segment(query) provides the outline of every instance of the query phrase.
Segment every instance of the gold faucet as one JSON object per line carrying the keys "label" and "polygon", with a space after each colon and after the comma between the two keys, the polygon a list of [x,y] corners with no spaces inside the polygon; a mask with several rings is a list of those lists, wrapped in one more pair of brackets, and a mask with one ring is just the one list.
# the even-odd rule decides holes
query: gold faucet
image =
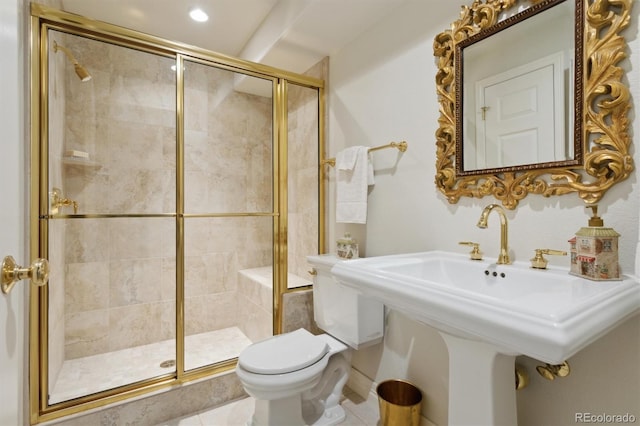
{"label": "gold faucet", "polygon": [[60,208],[66,206],[73,206],[74,214],[77,214],[78,210],[78,203],[75,201],[68,198],[63,198],[62,191],[58,188],[54,188],[50,193],[51,199],[51,214],[57,214]]}
{"label": "gold faucet", "polygon": [[478,227],[484,229],[488,227],[488,218],[490,213],[495,209],[498,213],[500,217],[501,228],[500,245],[500,253],[498,257],[497,264],[512,264],[508,252],[508,224],[504,209],[499,204],[491,204],[486,206],[482,212],[479,220],[477,224]]}

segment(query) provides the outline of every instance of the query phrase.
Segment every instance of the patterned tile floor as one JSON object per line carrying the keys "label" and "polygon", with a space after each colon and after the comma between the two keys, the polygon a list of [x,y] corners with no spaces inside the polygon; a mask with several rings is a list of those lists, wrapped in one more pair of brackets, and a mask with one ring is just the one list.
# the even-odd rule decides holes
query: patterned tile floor
{"label": "patterned tile floor", "polygon": [[[113,352],[65,361],[50,395],[50,403],[56,403],[80,396],[97,392],[168,373],[174,370],[173,366],[166,368],[161,367],[162,362],[175,359],[175,342],[171,340]],[[236,327],[232,327],[216,331],[189,336],[185,340],[185,368],[188,370],[235,357],[252,342]],[[211,341],[219,344],[212,345]]]}

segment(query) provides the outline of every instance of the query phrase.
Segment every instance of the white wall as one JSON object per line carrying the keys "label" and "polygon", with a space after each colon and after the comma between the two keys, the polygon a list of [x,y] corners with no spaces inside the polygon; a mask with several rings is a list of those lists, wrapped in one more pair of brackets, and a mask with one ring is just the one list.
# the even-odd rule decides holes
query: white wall
{"label": "white wall", "polygon": [[[432,49],[433,38],[458,18],[461,2],[431,2],[415,0],[408,3],[330,59],[328,144],[330,157],[345,146],[358,145],[374,146],[400,140],[409,142],[408,151],[402,155],[391,149],[373,153],[377,184],[370,192],[368,225],[333,224],[330,228],[330,247],[346,229],[360,240],[362,254],[370,256],[436,249],[463,252],[468,249],[457,245],[462,240],[479,241],[487,256],[497,257],[499,249],[499,229],[496,218],[490,219],[489,229],[481,230],[475,226],[483,207],[495,200],[491,196],[481,200],[467,198],[451,205],[435,188],[435,136],[438,114],[435,80],[436,67]],[[618,414],[629,412],[640,418],[637,402],[640,397],[640,318],[637,316],[570,359],[574,372],[566,379],[547,382],[535,372],[536,361],[520,356],[517,361],[527,367],[532,378],[530,386],[517,394],[520,425],[575,424],[575,412]],[[446,347],[435,330],[408,319],[397,313],[390,313],[385,343],[354,354],[354,367],[377,382],[391,377],[405,377],[416,383],[427,394],[422,413],[439,426],[447,423],[448,364]],[[588,212],[575,194],[558,197],[529,196],[513,211],[509,211],[510,247],[516,260],[528,260],[536,248],[568,249],[567,240],[587,222]],[[630,178],[611,189],[599,205],[606,224],[621,233],[620,262],[624,273],[634,273],[638,235],[640,193],[635,172]],[[630,45],[629,58],[624,64],[634,99],[640,99],[640,83],[637,70],[640,66],[637,7],[630,27],[625,33]],[[568,257],[550,259],[552,264],[568,266]],[[639,115],[631,111],[632,129],[640,126]],[[640,150],[634,150],[636,165],[640,165]]]}
{"label": "white wall", "polygon": [[[3,53],[2,67],[0,83],[0,127],[2,133],[0,141],[1,152],[0,181],[3,187],[0,199],[0,258],[10,255],[14,257],[17,263],[24,266],[30,262],[25,240],[27,222],[25,217],[26,205],[25,163],[27,145],[24,129],[25,122],[23,118],[26,102],[23,98],[24,79],[24,49],[23,0],[0,1],[0,49]],[[29,281],[20,281],[8,295],[0,294],[0,396],[0,425],[24,425],[27,418],[26,387],[27,375],[23,374],[27,364],[27,334],[26,305]]]}

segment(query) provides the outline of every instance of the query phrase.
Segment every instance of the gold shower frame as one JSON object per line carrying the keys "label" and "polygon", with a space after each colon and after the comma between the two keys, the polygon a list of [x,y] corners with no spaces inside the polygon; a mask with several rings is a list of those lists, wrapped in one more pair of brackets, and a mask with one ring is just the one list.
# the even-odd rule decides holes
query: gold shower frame
{"label": "gold shower frame", "polygon": [[[282,333],[282,298],[285,293],[306,290],[310,286],[293,289],[287,289],[287,208],[288,204],[287,183],[287,93],[289,83],[318,90],[318,163],[319,177],[318,200],[318,251],[323,254],[326,250],[326,170],[322,167],[325,157],[325,89],[323,80],[216,53],[193,46],[167,40],[66,12],[32,2],[30,22],[30,111],[31,117],[30,140],[30,171],[29,220],[30,232],[29,245],[32,258],[48,257],[48,226],[46,220],[49,210],[47,149],[48,121],[48,84],[46,68],[49,53],[47,30],[53,29],[160,55],[176,58],[177,68],[176,128],[177,188],[182,187],[183,129],[179,116],[183,110],[182,61],[187,57],[192,61],[212,64],[219,68],[269,79],[273,81],[273,132],[273,205],[271,213],[229,213],[224,216],[256,216],[273,217],[273,271],[274,281],[273,304],[273,334]],[[238,359],[233,359],[188,371],[184,371],[184,311],[176,308],[176,336],[177,362],[175,372],[52,405],[48,404],[47,330],[48,326],[47,291],[46,287],[31,288],[29,302],[30,321],[29,328],[29,403],[30,423],[34,424],[55,419],[126,400],[140,395],[233,370]],[[178,188],[176,198],[176,213],[141,215],[118,215],[118,217],[153,217],[176,218],[176,235],[184,234],[184,218],[199,216],[184,213],[184,195]],[[184,265],[176,256],[177,277],[184,277]],[[178,289],[176,299],[180,306],[184,304],[184,292]],[[110,217],[115,215],[77,215],[72,217]],[[180,252],[181,239],[177,237],[176,248]],[[63,218],[72,215],[56,215]]]}
{"label": "gold shower frame", "polygon": [[[584,16],[582,65],[575,70],[581,78],[575,90],[575,103],[582,102],[581,132],[576,132],[575,137],[583,149],[583,159],[577,158],[579,164],[575,166],[536,168],[529,166],[509,167],[496,173],[481,170],[475,175],[456,176],[456,87],[461,84],[455,71],[458,44],[472,36],[490,28],[497,23],[501,13],[516,5],[517,0],[474,0],[471,6],[463,6],[459,19],[451,24],[450,28],[435,37],[433,47],[437,63],[436,86],[440,106],[439,127],[436,133],[436,186],[453,205],[462,197],[480,198],[493,194],[507,209],[515,209],[519,202],[529,194],[538,194],[547,197],[577,192],[578,196],[587,204],[597,203],[613,185],[629,177],[634,168],[633,159],[629,152],[632,142],[628,131],[629,123],[630,96],[628,87],[622,81],[625,72],[617,65],[627,57],[625,38],[620,34],[630,23],[631,0],[610,1],[606,0],[566,0],[576,2],[576,25],[580,25],[580,17]],[[542,0],[529,0],[533,8]]]}

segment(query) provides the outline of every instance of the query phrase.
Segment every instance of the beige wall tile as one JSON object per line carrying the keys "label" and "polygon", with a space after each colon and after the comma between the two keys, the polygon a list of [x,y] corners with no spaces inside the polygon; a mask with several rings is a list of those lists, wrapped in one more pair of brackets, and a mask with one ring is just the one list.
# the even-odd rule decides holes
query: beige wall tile
{"label": "beige wall tile", "polygon": [[109,341],[109,335],[111,331],[109,319],[110,314],[108,310],[94,310],[74,313],[65,315],[65,355],[66,359],[71,359],[106,352],[110,350]]}
{"label": "beige wall tile", "polygon": [[[66,265],[65,276],[65,297],[64,301],[65,311],[70,314],[79,312],[105,309],[109,309],[110,274],[109,265],[107,262],[90,262],[86,263],[72,263]],[[50,301],[51,306],[59,306],[55,301]]]}

